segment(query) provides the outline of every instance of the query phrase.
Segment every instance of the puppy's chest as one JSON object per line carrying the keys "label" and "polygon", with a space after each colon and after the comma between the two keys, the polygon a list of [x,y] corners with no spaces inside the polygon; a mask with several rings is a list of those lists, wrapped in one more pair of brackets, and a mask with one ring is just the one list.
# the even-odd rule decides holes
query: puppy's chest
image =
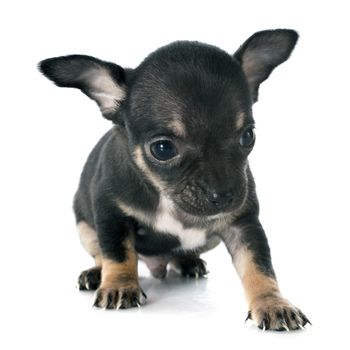
{"label": "puppy's chest", "polygon": [[[160,240],[163,235],[166,240],[170,236],[171,236],[179,241],[179,248],[186,250],[192,250],[204,246],[207,241],[207,232],[205,229],[193,227],[186,227],[183,223],[174,213],[174,206],[172,202],[165,197],[161,197],[159,204],[155,213],[148,215],[140,210],[136,210],[123,204],[120,205],[121,209],[128,215],[133,217],[142,225],[151,229]],[[151,235],[149,230],[140,229],[138,234],[141,235],[143,240],[147,242],[147,235]],[[150,236],[150,241],[153,239]]]}
{"label": "puppy's chest", "polygon": [[176,237],[179,239],[181,247],[186,250],[195,249],[206,244],[207,236],[206,230],[192,227],[190,228],[185,228],[182,222],[174,216],[170,210],[168,210],[166,206],[158,209],[158,211],[155,216],[153,222],[152,226],[155,231],[162,233],[166,233]]}

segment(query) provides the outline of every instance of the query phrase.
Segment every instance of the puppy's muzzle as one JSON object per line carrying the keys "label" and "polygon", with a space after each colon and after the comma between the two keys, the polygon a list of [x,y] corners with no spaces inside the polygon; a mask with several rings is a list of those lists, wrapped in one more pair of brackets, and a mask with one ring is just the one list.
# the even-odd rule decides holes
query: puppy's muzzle
{"label": "puppy's muzzle", "polygon": [[240,203],[241,193],[236,191],[230,186],[224,186],[222,183],[221,186],[213,186],[203,182],[195,181],[187,183],[185,187],[180,191],[174,192],[171,196],[175,203],[184,211],[192,215],[207,216],[216,215],[223,212],[230,212]]}

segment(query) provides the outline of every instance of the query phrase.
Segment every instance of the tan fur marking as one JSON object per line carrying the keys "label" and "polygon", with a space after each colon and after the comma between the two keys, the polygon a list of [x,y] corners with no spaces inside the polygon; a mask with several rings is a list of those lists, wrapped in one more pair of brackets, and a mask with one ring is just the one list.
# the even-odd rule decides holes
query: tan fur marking
{"label": "tan fur marking", "polygon": [[96,231],[92,228],[86,223],[86,222],[82,221],[77,224],[77,228],[78,230],[81,243],[85,249],[91,256],[95,258],[95,262],[96,266],[100,266],[102,265],[101,256],[101,251],[98,240]]}
{"label": "tan fur marking", "polygon": [[95,258],[95,265],[101,267],[102,265],[102,257],[101,255],[97,255],[93,258]]}
{"label": "tan fur marking", "polygon": [[276,280],[263,274],[254,263],[252,253],[246,248],[241,247],[235,256],[235,264],[237,271],[240,275],[245,292],[248,303],[250,307],[254,307],[254,305],[262,296],[267,295],[280,296],[280,292]]}
{"label": "tan fur marking", "polygon": [[250,317],[261,329],[290,330],[298,329],[305,325],[305,321],[302,316],[300,310],[293,306],[289,301],[282,297],[276,280],[263,274],[254,262],[252,252],[245,247],[240,247],[234,257],[234,261],[238,272],[241,277],[249,307],[250,313]]}
{"label": "tan fur marking", "polygon": [[151,224],[152,224],[152,219],[148,214],[148,216],[143,212],[140,210],[135,209],[118,199],[116,202],[117,206],[127,215],[138,219],[139,220],[144,223]]}
{"label": "tan fur marking", "polygon": [[138,261],[137,254],[130,241],[129,240],[126,244],[127,251],[126,255],[126,259],[124,262],[120,263],[110,259],[102,258],[102,279],[100,288],[104,289],[108,289],[131,288],[138,287],[138,276],[137,265]]}
{"label": "tan fur marking", "polygon": [[174,134],[181,137],[185,137],[186,136],[186,132],[184,124],[182,122],[179,117],[175,117],[168,125],[168,127],[173,130]]}
{"label": "tan fur marking", "polygon": [[241,129],[243,127],[245,118],[245,114],[243,112],[239,112],[241,113],[237,114],[236,119],[236,125],[235,125],[237,129]]}
{"label": "tan fur marking", "polygon": [[134,159],[136,164],[141,170],[145,175],[158,190],[162,191],[162,190],[165,186],[159,178],[153,174],[144,161],[142,151],[140,146],[137,146],[134,151],[133,154]]}

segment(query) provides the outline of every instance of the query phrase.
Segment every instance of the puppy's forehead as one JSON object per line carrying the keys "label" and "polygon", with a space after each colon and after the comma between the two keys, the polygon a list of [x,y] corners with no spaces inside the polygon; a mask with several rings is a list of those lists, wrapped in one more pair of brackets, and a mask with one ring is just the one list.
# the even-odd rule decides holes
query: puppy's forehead
{"label": "puppy's forehead", "polygon": [[138,120],[142,119],[143,127],[155,128],[154,122],[157,127],[173,129],[174,134],[183,135],[189,132],[207,127],[212,128],[232,129],[242,127],[245,121],[245,116],[250,114],[251,103],[248,85],[238,62],[229,54],[215,47],[195,42],[176,42],[160,49],[148,56],[142,64],[137,68],[135,83],[132,89],[133,104],[132,105],[134,114]]}

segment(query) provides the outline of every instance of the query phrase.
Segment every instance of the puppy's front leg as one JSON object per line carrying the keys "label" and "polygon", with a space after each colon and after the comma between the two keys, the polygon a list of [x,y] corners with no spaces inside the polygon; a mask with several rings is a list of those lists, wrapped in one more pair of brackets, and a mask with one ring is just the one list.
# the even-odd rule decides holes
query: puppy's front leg
{"label": "puppy's front leg", "polygon": [[102,257],[102,278],[100,287],[97,291],[94,306],[110,309],[128,308],[138,306],[140,306],[145,303],[146,296],[139,286],[137,271],[137,256],[135,250],[128,241],[125,241],[125,246],[126,256],[124,260],[120,262],[110,257]]}
{"label": "puppy's front leg", "polygon": [[138,259],[134,246],[133,239],[133,226],[128,219],[116,212],[116,208],[107,208],[103,206],[96,207],[96,226],[102,254],[102,273],[100,286],[96,293],[96,298],[93,306],[111,309],[127,308],[139,306],[145,303],[146,296],[139,286],[137,269]]}
{"label": "puppy's front leg", "polygon": [[261,224],[256,216],[250,216],[238,220],[231,228],[231,230],[223,235],[223,239],[232,257],[234,264],[242,282],[245,292],[249,307],[248,318],[252,319],[260,329],[283,330],[295,330],[304,327],[309,321],[299,309],[293,306],[290,302],[283,298],[280,292],[271,261],[270,252],[267,240]]}

